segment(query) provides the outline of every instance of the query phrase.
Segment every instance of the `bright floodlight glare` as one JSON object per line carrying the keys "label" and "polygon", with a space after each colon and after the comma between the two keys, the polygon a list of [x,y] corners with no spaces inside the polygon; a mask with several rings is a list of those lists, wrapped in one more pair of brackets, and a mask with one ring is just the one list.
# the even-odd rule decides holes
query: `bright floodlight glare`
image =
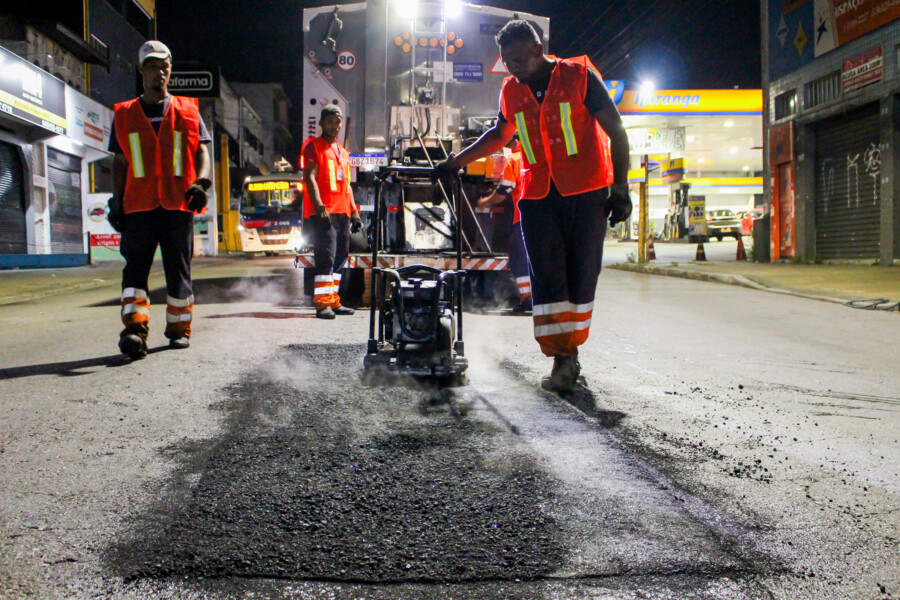
{"label": "bright floodlight glare", "polygon": [[732,121],[726,121],[724,124],[725,127],[732,127],[734,126],[734,122]]}
{"label": "bright floodlight glare", "polygon": [[749,171],[750,169],[751,168],[747,165],[746,165],[742,167],[743,172],[744,171]]}
{"label": "bright floodlight glare", "polygon": [[398,13],[402,17],[408,19],[415,19],[417,11],[417,0],[397,0],[396,5]]}
{"label": "bright floodlight glare", "polygon": [[733,147],[730,149],[730,153],[736,153],[738,152],[738,148],[737,147]]}
{"label": "bright floodlight glare", "polygon": [[687,142],[694,142],[695,140],[695,136],[691,135],[688,135],[686,139]]}
{"label": "bright floodlight glare", "polygon": [[705,158],[701,158],[703,157],[699,158],[697,162],[701,164],[704,163],[705,163]]}
{"label": "bright floodlight glare", "polygon": [[446,0],[444,12],[446,18],[455,18],[460,16],[462,12],[462,4],[460,0]]}
{"label": "bright floodlight glare", "polygon": [[654,82],[650,80],[645,80],[647,81],[642,82],[640,86],[640,92],[643,94],[650,94],[655,90],[655,86]]}

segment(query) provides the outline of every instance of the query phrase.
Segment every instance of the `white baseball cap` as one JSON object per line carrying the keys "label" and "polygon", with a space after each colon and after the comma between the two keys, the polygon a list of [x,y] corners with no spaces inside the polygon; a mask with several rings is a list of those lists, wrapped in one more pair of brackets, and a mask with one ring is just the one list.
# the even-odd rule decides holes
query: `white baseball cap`
{"label": "white baseball cap", "polygon": [[140,47],[139,54],[139,65],[143,65],[144,61],[149,58],[155,58],[164,60],[172,57],[171,52],[167,46],[161,42],[156,40],[151,40],[146,42]]}

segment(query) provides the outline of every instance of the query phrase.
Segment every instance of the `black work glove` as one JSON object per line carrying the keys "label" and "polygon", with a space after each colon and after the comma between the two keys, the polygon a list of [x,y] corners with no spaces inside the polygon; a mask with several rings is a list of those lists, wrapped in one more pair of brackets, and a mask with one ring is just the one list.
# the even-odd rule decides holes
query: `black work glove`
{"label": "black work glove", "polygon": [[631,216],[633,206],[630,197],[627,185],[623,184],[609,186],[609,196],[607,200],[607,206],[609,210],[609,219],[610,227],[625,221]]}
{"label": "black work glove", "polygon": [[350,230],[352,234],[356,234],[362,230],[363,224],[362,220],[358,211],[353,211],[351,217]]}
{"label": "black work glove", "polygon": [[188,203],[189,209],[194,212],[198,212],[202,210],[206,207],[208,201],[206,192],[208,191],[212,184],[211,180],[204,178],[199,178],[185,191],[185,199]]}
{"label": "black work glove", "polygon": [[454,154],[452,152],[447,159],[435,165],[432,171],[432,183],[435,183],[439,180],[446,182],[451,180],[458,174],[461,167],[458,163]]}
{"label": "black work glove", "polygon": [[115,231],[121,233],[124,225],[124,211],[122,198],[113,195],[108,201],[108,208],[107,217],[108,221]]}

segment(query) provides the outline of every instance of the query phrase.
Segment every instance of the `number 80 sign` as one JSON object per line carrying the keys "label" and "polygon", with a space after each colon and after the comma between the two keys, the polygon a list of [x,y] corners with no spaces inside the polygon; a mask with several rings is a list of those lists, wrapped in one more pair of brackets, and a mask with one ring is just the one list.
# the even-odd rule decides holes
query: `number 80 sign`
{"label": "number 80 sign", "polygon": [[339,53],[337,57],[337,66],[342,70],[348,71],[354,68],[357,60],[355,55],[352,51],[346,51],[346,50]]}

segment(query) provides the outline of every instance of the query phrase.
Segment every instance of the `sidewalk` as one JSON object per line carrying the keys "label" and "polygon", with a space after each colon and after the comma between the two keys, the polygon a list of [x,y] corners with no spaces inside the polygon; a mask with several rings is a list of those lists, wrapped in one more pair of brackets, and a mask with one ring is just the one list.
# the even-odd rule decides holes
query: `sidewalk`
{"label": "sidewalk", "polygon": [[[659,275],[663,275],[738,285],[766,291],[793,295],[819,300],[844,303],[854,300],[857,307],[864,308],[873,304],[872,300],[885,300],[876,307],[883,310],[900,301],[900,266],[882,267],[869,264],[824,264],[758,263],[729,260],[713,260],[706,262],[674,262],[654,261],[644,264],[619,262],[607,268]],[[123,262],[109,260],[87,266],[56,269],[0,270],[0,305],[16,303],[78,290],[110,286],[116,289],[120,285]],[[200,257],[193,260],[194,279],[201,279],[227,275],[243,277],[251,270],[273,272],[279,269],[292,268],[290,258],[248,260],[241,255],[220,257]],[[161,274],[161,264],[154,264],[153,275]]]}
{"label": "sidewalk", "polygon": [[[0,306],[88,289],[107,287],[113,288],[112,295],[118,297],[124,263],[120,260],[103,260],[87,266],[65,268],[0,270]],[[245,277],[249,275],[274,274],[279,270],[292,269],[292,257],[287,256],[272,258],[248,260],[242,253],[228,256],[194,258],[192,262],[192,275],[194,280],[222,277]],[[164,285],[161,261],[156,260],[151,271],[151,285]]]}
{"label": "sidewalk", "polygon": [[842,303],[849,303],[858,308],[870,308],[898,310],[897,304],[900,300],[900,266],[881,267],[869,264],[832,264],[760,263],[732,260],[682,263],[658,263],[654,261],[642,264],[628,262],[611,265],[610,268],[636,272],[678,277],[738,285],[766,291],[787,294],[819,300]]}

